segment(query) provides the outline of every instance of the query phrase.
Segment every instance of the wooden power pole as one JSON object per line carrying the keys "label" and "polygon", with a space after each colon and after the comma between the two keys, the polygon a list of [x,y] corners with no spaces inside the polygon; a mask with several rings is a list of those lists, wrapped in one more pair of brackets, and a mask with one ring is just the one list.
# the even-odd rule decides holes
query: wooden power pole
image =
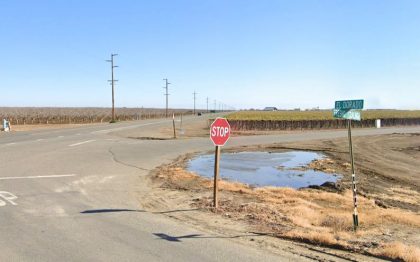
{"label": "wooden power pole", "polygon": [[193,95],[194,97],[194,102],[193,113],[195,116],[196,112],[196,97],[197,93],[194,91]]}
{"label": "wooden power pole", "polygon": [[165,81],[165,87],[162,88],[166,89],[166,91],[164,95],[166,96],[166,105],[165,116],[167,119],[168,115],[168,95],[169,97],[168,89],[168,85],[172,83],[169,83],[167,78],[162,79]]}
{"label": "wooden power pole", "polygon": [[115,82],[119,81],[117,80],[115,80],[114,77],[114,68],[119,67],[115,65],[114,64],[114,56],[116,56],[119,54],[111,54],[111,59],[106,61],[111,63],[111,80],[107,80],[111,82],[112,90],[112,118],[111,122],[115,122],[115,105],[114,92],[114,88]]}

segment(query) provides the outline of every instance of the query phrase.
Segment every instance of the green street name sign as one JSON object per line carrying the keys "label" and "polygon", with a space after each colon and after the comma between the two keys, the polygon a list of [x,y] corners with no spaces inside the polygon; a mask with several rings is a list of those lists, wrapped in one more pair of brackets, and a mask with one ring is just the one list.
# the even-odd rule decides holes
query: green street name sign
{"label": "green street name sign", "polygon": [[353,120],[357,121],[361,121],[361,116],[360,111],[352,110],[344,110],[334,109],[333,114],[334,117],[337,118]]}
{"label": "green street name sign", "polygon": [[344,110],[359,109],[363,109],[364,104],[364,100],[345,100],[343,101],[336,101],[335,104],[335,109]]}

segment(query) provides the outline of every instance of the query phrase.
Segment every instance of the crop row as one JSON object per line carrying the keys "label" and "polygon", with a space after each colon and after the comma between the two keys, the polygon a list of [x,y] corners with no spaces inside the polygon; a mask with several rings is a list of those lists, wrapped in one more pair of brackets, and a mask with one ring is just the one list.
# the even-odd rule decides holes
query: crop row
{"label": "crop row", "polygon": [[[0,107],[0,119],[8,119],[12,125],[39,124],[71,124],[92,123],[109,122],[111,119],[111,108],[51,108],[7,107]],[[165,109],[133,108],[116,108],[116,119],[120,121],[161,118],[165,118]],[[168,111],[169,116],[175,115],[178,116],[182,114],[192,114],[191,110],[177,109]]]}
{"label": "crop row", "polygon": [[[229,123],[232,129],[236,131],[263,131],[286,130],[297,130],[320,129],[338,129],[347,127],[347,120],[336,119],[334,120],[229,120]],[[420,125],[420,118],[388,118],[381,120],[381,126],[385,127],[396,126],[405,126]],[[365,119],[361,121],[352,121],[352,126],[358,128],[371,127],[375,127],[375,119]]]}
{"label": "crop row", "polygon": [[[270,121],[289,120],[293,121],[300,120],[334,120],[332,110],[321,110],[317,111],[241,111],[232,113],[227,116],[228,120],[266,120]],[[362,110],[361,115],[362,119],[368,120],[375,119],[388,119],[411,118],[420,118],[420,110]]]}

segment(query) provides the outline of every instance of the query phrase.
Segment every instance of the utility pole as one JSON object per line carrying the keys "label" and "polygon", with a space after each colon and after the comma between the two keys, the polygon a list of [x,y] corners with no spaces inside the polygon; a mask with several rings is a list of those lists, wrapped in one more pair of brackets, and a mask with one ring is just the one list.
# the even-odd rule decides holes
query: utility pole
{"label": "utility pole", "polygon": [[217,107],[217,102],[218,101],[214,100],[214,109],[216,113]]}
{"label": "utility pole", "polygon": [[118,67],[119,66],[114,66],[114,56],[116,56],[119,54],[111,54],[111,59],[106,61],[111,63],[111,71],[112,77],[111,75],[111,80],[107,80],[110,82],[111,82],[112,88],[112,118],[111,122],[115,122],[115,115],[114,98],[114,84],[119,80],[115,80],[114,77],[114,68]]}
{"label": "utility pole", "polygon": [[196,112],[196,96],[197,94],[195,90],[193,94],[194,98],[194,104],[193,113],[195,116]]}
{"label": "utility pole", "polygon": [[209,98],[208,96],[206,100],[207,104],[207,113],[209,113]]}
{"label": "utility pole", "polygon": [[172,83],[169,83],[167,78],[162,79],[165,81],[165,87],[162,87],[166,89],[166,93],[164,94],[166,97],[166,107],[165,116],[167,119],[168,115],[168,95],[169,97],[168,89],[168,85]]}

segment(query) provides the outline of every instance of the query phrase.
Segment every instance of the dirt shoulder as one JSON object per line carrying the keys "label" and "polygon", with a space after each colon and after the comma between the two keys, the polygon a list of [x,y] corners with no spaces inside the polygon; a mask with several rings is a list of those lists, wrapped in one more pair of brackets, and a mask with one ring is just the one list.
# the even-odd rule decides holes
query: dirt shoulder
{"label": "dirt shoulder", "polygon": [[145,208],[157,212],[170,209],[180,211],[169,214],[175,218],[223,234],[242,236],[236,239],[272,250],[287,248],[307,257],[329,259],[373,260],[377,257],[381,257],[409,261],[420,261],[420,168],[418,164],[420,159],[420,134],[393,134],[354,138],[354,146],[359,196],[358,200],[360,226],[358,231],[354,232],[352,226],[352,215],[353,207],[349,168],[347,139],[343,139],[275,144],[269,146],[243,147],[232,150],[283,151],[289,149],[320,151],[327,155],[327,159],[311,163],[309,168],[342,174],[343,178],[334,186],[298,189],[266,187],[262,188],[252,188],[243,184],[221,181],[220,186],[220,207],[217,211],[212,208],[212,181],[201,177],[185,170],[187,161],[192,155],[183,156],[173,163],[159,167],[150,176],[150,183],[154,188],[144,204]]}

